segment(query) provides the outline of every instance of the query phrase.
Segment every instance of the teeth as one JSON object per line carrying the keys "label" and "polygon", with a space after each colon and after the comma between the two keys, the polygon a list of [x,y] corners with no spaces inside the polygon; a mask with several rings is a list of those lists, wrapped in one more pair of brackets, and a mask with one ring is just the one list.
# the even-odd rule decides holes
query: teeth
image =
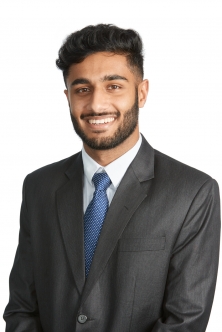
{"label": "teeth", "polygon": [[101,124],[108,123],[114,121],[114,118],[106,118],[97,120],[93,119],[90,119],[88,122],[91,124]]}

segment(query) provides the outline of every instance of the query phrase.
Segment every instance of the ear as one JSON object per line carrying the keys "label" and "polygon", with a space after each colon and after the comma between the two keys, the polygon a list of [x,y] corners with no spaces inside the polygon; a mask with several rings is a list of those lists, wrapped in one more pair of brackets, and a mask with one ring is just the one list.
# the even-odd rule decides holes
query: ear
{"label": "ear", "polygon": [[68,90],[65,89],[64,92],[68,100]]}
{"label": "ear", "polygon": [[70,103],[68,90],[66,89],[65,88],[64,93],[66,96],[68,103],[70,109]]}
{"label": "ear", "polygon": [[138,102],[139,108],[142,108],[145,104],[147,97],[149,89],[149,81],[146,79],[142,81],[138,86]]}

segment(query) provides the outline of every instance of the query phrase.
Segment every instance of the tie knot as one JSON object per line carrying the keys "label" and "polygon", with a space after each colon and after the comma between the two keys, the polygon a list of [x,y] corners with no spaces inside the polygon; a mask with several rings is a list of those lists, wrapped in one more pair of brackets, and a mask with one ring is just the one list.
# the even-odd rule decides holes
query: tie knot
{"label": "tie knot", "polygon": [[111,183],[111,181],[109,177],[106,172],[102,172],[104,173],[95,173],[92,179],[93,182],[95,186],[95,190],[101,190],[99,191],[105,190],[105,192],[110,185]]}

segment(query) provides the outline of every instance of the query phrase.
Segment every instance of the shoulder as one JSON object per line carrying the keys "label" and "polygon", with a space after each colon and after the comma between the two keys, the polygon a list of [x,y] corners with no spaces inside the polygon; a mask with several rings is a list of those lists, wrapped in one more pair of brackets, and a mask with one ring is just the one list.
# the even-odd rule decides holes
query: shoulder
{"label": "shoulder", "polygon": [[159,167],[164,168],[164,172],[166,176],[173,175],[173,174],[188,177],[195,177],[202,178],[208,180],[206,179],[212,178],[207,174],[195,168],[175,159],[159,151],[154,149],[154,154],[155,158],[154,160],[155,166],[158,171]]}
{"label": "shoulder", "polygon": [[218,187],[217,182],[209,175],[195,168],[181,162],[159,151],[154,150],[154,170],[156,181],[162,185],[162,187],[164,183],[167,186],[169,194],[172,190],[178,195],[182,194],[190,197],[194,196],[201,190],[209,193],[213,190]]}
{"label": "shoulder", "polygon": [[81,156],[81,152],[79,152],[69,157],[64,159],[42,167],[33,171],[26,176],[25,181],[26,185],[33,186],[46,186],[50,184],[50,186],[58,186],[67,181],[67,177],[66,172],[67,174],[70,168],[72,168],[74,172],[76,160],[78,160]]}

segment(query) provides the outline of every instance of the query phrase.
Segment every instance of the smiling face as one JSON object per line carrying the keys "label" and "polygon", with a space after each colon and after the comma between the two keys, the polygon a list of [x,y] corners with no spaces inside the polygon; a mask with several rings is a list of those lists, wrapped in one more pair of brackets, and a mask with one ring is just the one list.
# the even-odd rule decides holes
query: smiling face
{"label": "smiling face", "polygon": [[69,74],[67,78],[67,89],[65,91],[69,104],[72,120],[76,133],[80,136],[86,149],[104,150],[111,149],[124,144],[130,147],[134,145],[139,138],[138,117],[139,108],[144,106],[148,90],[148,81],[139,79],[129,66],[124,55],[118,55],[106,52],[99,52],[89,56],[80,63],[72,65],[69,70]]}

